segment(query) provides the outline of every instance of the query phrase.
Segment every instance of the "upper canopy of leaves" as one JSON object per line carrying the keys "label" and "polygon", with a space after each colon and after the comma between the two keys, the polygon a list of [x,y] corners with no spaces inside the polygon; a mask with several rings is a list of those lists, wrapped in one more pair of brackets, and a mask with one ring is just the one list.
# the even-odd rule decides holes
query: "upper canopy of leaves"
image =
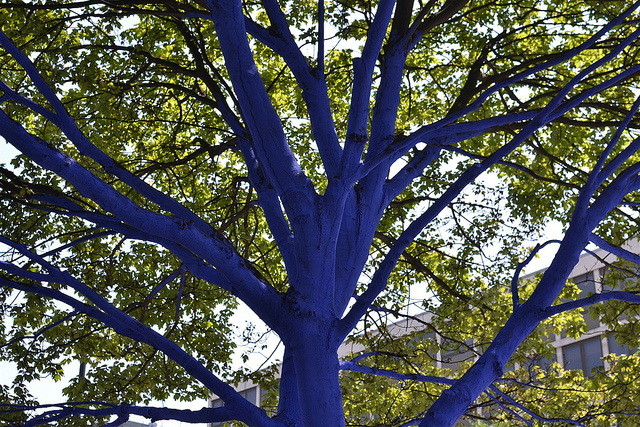
{"label": "upper canopy of leaves", "polygon": [[[290,270],[267,223],[241,142],[253,138],[227,69],[217,33],[204,2],[161,1],[133,2],[119,1],[3,3],[0,7],[1,30],[24,52],[54,89],[84,135],[120,165],[201,217],[232,245],[260,280],[284,294],[290,287]],[[477,122],[465,131],[434,143],[426,133],[398,156],[384,160],[371,174],[382,175],[390,201],[382,210],[357,290],[363,290],[400,234],[474,163],[491,155],[515,135],[582,70],[610,52],[637,28],[636,15],[569,60],[560,60],[628,7],[627,1],[451,1],[398,1],[382,51],[378,54],[367,103],[374,105],[386,82],[384,74],[394,55],[407,54],[398,91],[398,111],[390,126],[394,144],[409,140],[424,126],[458,113],[456,123]],[[429,300],[422,305],[439,316],[438,332],[462,344],[473,334],[478,342],[489,342],[508,315],[506,286],[523,254],[551,219],[567,225],[580,188],[637,96],[638,72],[632,73],[608,89],[581,100],[582,96],[638,62],[638,40],[566,93],[561,107],[576,102],[566,113],[538,131],[451,202],[407,248],[376,303],[394,311],[407,305],[411,285],[426,286]],[[46,258],[91,286],[111,303],[180,344],[213,371],[228,371],[232,345],[227,322],[237,303],[228,293],[189,273],[175,254],[153,242],[144,242],[92,222],[93,216],[110,217],[109,213],[68,183],[22,156],[0,171],[0,235],[47,254]],[[334,136],[342,150],[348,143],[355,65],[373,25],[378,2],[352,1],[325,2],[323,43],[319,43],[318,2],[285,1],[279,3],[304,61],[293,64],[283,28],[271,20],[266,2],[243,2],[248,37],[258,72],[282,125],[288,146],[319,194],[324,194],[332,178],[322,147]],[[71,398],[166,398],[169,393],[186,400],[207,392],[152,348],[121,337],[92,320],[37,295],[5,293],[4,315],[12,319],[0,358],[20,361],[21,376],[13,389],[22,394],[22,384],[43,375],[59,375],[62,366],[75,359],[92,366],[86,377],[76,379],[66,391]],[[3,97],[2,110],[34,134],[70,156],[141,207],[162,215],[175,215],[111,174],[91,156],[74,146],[48,118],[25,106]],[[11,54],[0,50],[0,78],[13,92],[52,108]],[[628,207],[612,212],[598,230],[618,244],[637,234],[637,193],[627,195]],[[308,103],[318,95],[305,86],[303,75],[324,75],[333,128],[314,125]],[[366,129],[367,145],[359,159],[366,163],[382,151],[371,128]],[[537,66],[539,70],[490,94],[480,108],[464,110],[488,91]],[[635,116],[614,151],[613,157],[637,137],[639,121]],[[543,347],[538,333],[516,358]],[[438,148],[438,157],[428,162],[426,142]],[[418,390],[429,398],[441,389],[439,385]],[[450,319],[464,309],[466,322],[451,324]],[[10,250],[6,260],[29,264]],[[365,188],[368,176],[353,184],[356,192]],[[485,124],[485,118],[519,117]],[[376,109],[371,109],[365,122],[371,127]],[[378,385],[365,383],[359,392],[374,390]],[[83,208],[83,216],[73,216],[74,206]],[[619,169],[638,161],[634,154]],[[412,357],[427,357],[427,349]]]}

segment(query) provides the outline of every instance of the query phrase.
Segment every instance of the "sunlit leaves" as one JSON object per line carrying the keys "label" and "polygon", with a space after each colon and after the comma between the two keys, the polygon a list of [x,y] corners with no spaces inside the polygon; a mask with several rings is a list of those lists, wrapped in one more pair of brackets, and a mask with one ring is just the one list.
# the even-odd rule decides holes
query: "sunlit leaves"
{"label": "sunlit leaves", "polygon": [[[472,170],[519,135],[534,117],[545,123],[499,162],[454,194],[404,248],[354,341],[378,352],[362,363],[402,372],[457,378],[485,351],[518,304],[533,296],[538,278],[520,284],[514,296],[508,284],[517,267],[552,219],[567,228],[579,193],[637,94],[637,73],[590,97],[579,97],[637,63],[637,42],[563,93],[562,89],[631,34],[635,20],[619,25],[590,48],[552,64],[585,41],[626,7],[626,1],[591,2],[511,1],[480,0],[468,2],[408,2],[406,34],[397,21],[393,41],[387,28],[385,42],[371,64],[371,96],[363,101],[363,152],[357,151],[347,173],[320,158],[329,138],[337,164],[346,145],[356,63],[376,13],[376,1],[325,2],[325,40],[320,43],[318,2],[281,2],[282,17],[291,28],[291,45],[266,4],[244,1],[245,23],[253,29],[246,42],[257,71],[254,88],[266,89],[264,114],[276,113],[269,129],[285,130],[276,147],[290,149],[310,183],[306,200],[322,201],[331,184],[364,173],[344,187],[335,201],[349,200],[349,208],[336,208],[331,230],[343,230],[320,242],[333,255],[335,241],[362,244],[340,253],[363,261],[321,260],[353,271],[327,274],[353,283],[330,284],[346,290],[333,316],[340,317],[355,288],[357,298],[366,290],[403,234]],[[26,129],[72,157],[104,183],[159,220],[170,219],[183,230],[193,225],[134,185],[125,184],[120,166],[200,217],[209,237],[224,236],[257,280],[277,297],[292,287],[288,274],[303,265],[305,248],[284,260],[268,226],[282,219],[280,239],[300,241],[279,207],[295,212],[280,183],[268,182],[276,173],[263,156],[254,162],[248,150],[262,143],[246,129],[260,127],[248,95],[233,89],[216,31],[201,3],[164,1],[157,3],[3,5],[0,10],[6,31],[57,92],[82,133],[112,159],[98,161],[52,123],[60,116],[42,115],[24,100],[4,94],[3,110]],[[187,350],[209,370],[238,380],[244,372],[231,374],[232,328],[227,323],[237,304],[229,294],[185,268],[178,252],[197,252],[186,242],[172,246],[158,237],[152,244],[118,216],[60,179],[22,157],[14,162],[22,178],[2,169],[0,227],[2,235],[22,243],[90,287],[98,296]],[[71,399],[191,399],[206,395],[205,389],[155,348],[125,338],[84,314],[38,295],[4,295],[3,313],[11,319],[0,358],[20,361],[15,394],[24,394],[25,384],[45,375],[58,378],[65,363],[86,362],[86,372],[73,379],[66,392]],[[593,395],[610,391],[588,378],[558,369],[546,372],[533,368],[531,362],[553,352],[545,340],[553,332],[579,338],[586,330],[582,311],[576,310],[546,320],[510,358],[508,378],[469,408],[468,417],[505,402],[500,392],[514,394],[527,405],[544,394],[532,384],[544,381],[546,397],[552,396],[540,417],[552,414],[567,396],[561,389],[593,393],[559,409],[558,416],[597,416],[594,410],[623,411],[626,403],[606,409]],[[412,380],[346,373],[343,378],[347,419],[398,426],[419,417],[446,387]],[[625,205],[611,212],[595,231],[618,245],[637,234],[637,193],[629,193]],[[608,303],[590,310],[629,344],[638,327],[626,317],[637,311],[625,303]],[[433,335],[398,339],[387,327],[391,317],[404,315],[409,304],[434,316],[423,327]],[[0,77],[19,95],[50,108],[15,61],[2,50]],[[391,159],[370,166],[370,153],[400,146],[415,130],[453,116],[448,129],[435,127]],[[45,262],[39,267],[14,250],[3,254],[28,276],[19,285],[36,287],[35,274],[45,274]],[[615,158],[637,137],[638,119],[633,119],[610,154]],[[60,280],[45,285],[92,308],[96,304]],[[315,83],[329,97],[322,127],[313,112]],[[594,191],[589,203],[598,199],[623,170],[639,160],[632,155]],[[392,97],[384,92],[391,61],[406,54],[406,62],[397,64],[399,79]],[[568,282],[560,299],[580,298],[576,286]],[[493,420],[510,423],[518,418],[502,410]],[[556,110],[535,117],[560,93]],[[457,351],[469,356],[452,364],[444,357]],[[216,270],[215,262],[197,258],[195,265]],[[299,47],[298,64],[282,52]],[[446,133],[471,122],[480,129]],[[581,102],[559,115],[558,110],[581,98]],[[375,125],[388,134],[366,135]],[[623,372],[628,361],[610,361]],[[607,397],[633,400],[622,392]],[[441,21],[450,6],[456,10]],[[467,107],[483,99],[476,110]]]}

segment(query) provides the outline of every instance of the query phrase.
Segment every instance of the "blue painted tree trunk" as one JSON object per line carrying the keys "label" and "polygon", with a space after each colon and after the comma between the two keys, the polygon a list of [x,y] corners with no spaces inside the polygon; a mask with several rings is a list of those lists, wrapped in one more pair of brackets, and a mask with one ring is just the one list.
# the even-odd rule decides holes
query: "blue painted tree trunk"
{"label": "blue painted tree trunk", "polygon": [[[117,416],[114,425],[133,415],[197,422],[239,420],[251,426],[341,427],[345,425],[340,377],[342,369],[451,386],[431,405],[415,415],[422,427],[452,427],[482,394],[492,390],[512,355],[542,321],[560,312],[607,300],[640,301],[633,292],[610,292],[565,304],[555,304],[581,254],[590,242],[607,246],[606,236],[598,236],[598,227],[640,187],[640,164],[633,160],[640,149],[640,138],[630,138],[624,147],[617,146],[622,134],[630,128],[640,104],[618,107],[625,112],[587,172],[576,166],[581,181],[569,188],[575,192],[567,229],[553,262],[529,297],[520,301],[517,269],[513,275],[511,314],[492,341],[460,379],[440,378],[388,371],[338,360],[337,350],[387,290],[402,259],[410,261],[411,246],[486,173],[504,166],[535,173],[513,161],[545,129],[553,123],[575,120],[569,113],[591,99],[634,78],[640,71],[638,63],[626,64],[616,73],[591,83],[589,79],[639,41],[640,29],[631,32],[595,60],[585,65],[540,104],[491,117],[489,104],[528,80],[595,48],[610,31],[627,24],[640,4],[636,3],[577,45],[521,68],[487,85],[479,84],[477,92],[434,120],[404,132],[399,119],[407,69],[418,67],[411,57],[429,31],[467,11],[467,1],[447,1],[437,12],[409,1],[380,0],[371,17],[362,49],[352,64],[352,87],[346,96],[349,107],[343,131],[337,124],[324,67],[324,43],[319,43],[315,66],[302,53],[280,5],[274,0],[265,0],[260,7],[270,25],[262,25],[241,1],[198,1],[199,9],[163,14],[183,24],[191,19],[212,22],[216,35],[212,42],[224,57],[225,77],[211,71],[221,82],[209,86],[213,103],[233,135],[233,149],[242,155],[252,190],[281,256],[286,275],[286,291],[273,286],[229,240],[198,214],[118,163],[84,134],[30,58],[0,32],[0,44],[39,92],[33,100],[2,80],[0,105],[18,105],[58,129],[69,144],[69,151],[32,133],[28,123],[17,123],[10,107],[0,111],[0,135],[36,165],[77,190],[77,196],[57,188],[42,193],[34,183],[30,207],[76,219],[112,234],[163,247],[181,263],[169,281],[187,274],[223,289],[246,304],[279,336],[285,346],[277,414],[273,417],[241,396],[192,354],[109,298],[52,261],[36,246],[0,235],[0,243],[27,261],[0,260],[0,286],[56,301],[136,342],[144,343],[177,364],[200,384],[223,400],[225,407],[183,411],[115,403],[81,404],[70,402],[25,423],[34,426],[74,415]],[[301,164],[294,134],[288,135],[256,63],[255,42],[265,45],[281,58],[297,82],[319,158],[323,181],[319,185]],[[465,157],[457,166],[459,172],[443,187],[421,189],[416,198],[424,198],[401,225],[385,235],[385,218],[403,193],[419,191],[412,187],[432,167],[444,175],[454,156]],[[505,139],[499,146],[470,152],[467,145],[496,129],[504,130]],[[198,78],[214,69],[203,50],[195,71],[188,71]],[[637,262],[638,258],[612,246],[608,250]],[[182,281],[175,313],[178,319],[183,289]],[[378,240],[388,243],[388,249],[376,247]],[[145,58],[167,65],[150,54]],[[460,296],[445,283],[443,289]],[[165,284],[150,291],[153,297]],[[196,38],[184,40],[190,47]]]}

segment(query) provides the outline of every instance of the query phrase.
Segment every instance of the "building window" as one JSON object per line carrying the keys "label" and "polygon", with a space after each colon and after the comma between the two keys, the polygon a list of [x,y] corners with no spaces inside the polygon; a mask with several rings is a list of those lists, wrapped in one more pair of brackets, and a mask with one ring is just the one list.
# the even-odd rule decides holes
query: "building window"
{"label": "building window", "polygon": [[631,348],[627,345],[618,343],[615,339],[614,334],[610,333],[607,337],[608,338],[609,350],[610,353],[614,353],[620,355],[632,355],[638,351],[638,347]]}
{"label": "building window", "polygon": [[[607,274],[603,283],[603,291],[632,291],[637,289],[638,283],[638,276],[640,276],[640,269],[636,269],[631,273],[625,272],[622,270],[608,270],[604,269],[603,275]],[[633,304],[620,302],[615,317],[618,321],[625,320],[637,315],[638,311]]]}
{"label": "building window", "polygon": [[540,354],[536,354],[530,357],[530,361],[528,365],[529,370],[533,370],[533,367],[538,367],[544,371],[548,372],[551,368],[554,363],[556,363],[556,356],[554,353],[550,359],[545,356],[546,355]]}
{"label": "building window", "polygon": [[581,291],[580,296],[585,298],[590,293],[595,295],[596,290],[593,272],[588,272],[588,273],[581,275],[575,277],[571,279],[578,287]]}
{"label": "building window", "polygon": [[586,376],[590,376],[593,369],[604,366],[602,359],[602,349],[600,336],[568,345],[562,348],[565,369],[570,370],[582,370]]}
{"label": "building window", "polygon": [[[240,395],[253,404],[258,404],[258,392],[257,387],[253,387],[248,389],[240,391],[239,392]],[[222,399],[214,399],[211,406],[213,408],[218,408],[224,406],[224,403]],[[209,425],[212,427],[223,427],[225,424],[225,422],[221,422],[219,423],[213,423]],[[236,425],[233,423],[226,423],[231,426]]]}
{"label": "building window", "polygon": [[[554,347],[554,352],[551,356],[551,358],[547,358],[544,354],[534,354],[529,357],[529,361],[523,365],[527,370],[529,374],[530,381],[536,384],[541,383],[541,372],[544,373],[542,376],[548,375],[552,372],[553,364],[557,362],[555,351]],[[505,367],[505,372],[512,370]]]}
{"label": "building window", "polygon": [[472,360],[476,355],[469,349],[472,347],[473,341],[470,339],[465,340],[464,343],[447,339],[443,339],[441,343],[441,362],[442,368],[448,368],[454,370],[459,369],[461,363],[465,361]]}
{"label": "building window", "polygon": [[[596,293],[596,284],[594,280],[593,272],[589,272],[575,277],[570,280],[575,284],[576,284],[580,291],[578,298],[585,298],[588,296]],[[595,319],[589,314],[587,309],[584,309],[582,314],[588,330],[590,331],[599,327],[600,325],[599,319]],[[561,338],[566,338],[567,336],[564,330],[561,334]]]}

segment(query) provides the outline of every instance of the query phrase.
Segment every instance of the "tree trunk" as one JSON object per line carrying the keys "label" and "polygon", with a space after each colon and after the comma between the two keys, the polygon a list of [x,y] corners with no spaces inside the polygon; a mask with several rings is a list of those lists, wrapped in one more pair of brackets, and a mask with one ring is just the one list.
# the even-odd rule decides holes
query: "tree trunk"
{"label": "tree trunk", "polygon": [[301,324],[297,334],[292,340],[290,348],[294,363],[301,417],[304,427],[340,427],[345,425],[342,401],[342,395],[339,382],[339,362],[337,354],[337,349],[330,345],[329,338],[330,326],[316,319],[301,319]]}
{"label": "tree trunk", "polygon": [[281,420],[288,426],[302,427],[300,409],[297,389],[298,389],[293,358],[290,349],[285,349],[282,365],[279,392],[279,401],[277,418]]}

